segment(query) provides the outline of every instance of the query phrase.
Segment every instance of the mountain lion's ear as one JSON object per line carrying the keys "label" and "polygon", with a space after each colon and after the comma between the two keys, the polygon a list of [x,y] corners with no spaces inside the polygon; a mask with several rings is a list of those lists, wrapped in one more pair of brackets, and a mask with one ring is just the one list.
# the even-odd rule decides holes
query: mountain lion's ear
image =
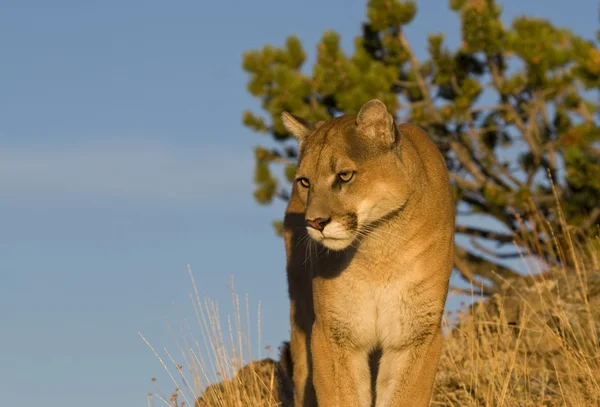
{"label": "mountain lion's ear", "polygon": [[373,140],[378,140],[391,145],[395,140],[397,134],[393,117],[389,114],[385,105],[383,102],[377,99],[372,99],[365,103],[360,110],[357,116],[356,122],[360,133]]}
{"label": "mountain lion's ear", "polygon": [[281,115],[281,119],[284,126],[288,131],[296,137],[300,144],[308,135],[312,131],[313,127],[309,122],[301,118],[287,112],[283,112]]}

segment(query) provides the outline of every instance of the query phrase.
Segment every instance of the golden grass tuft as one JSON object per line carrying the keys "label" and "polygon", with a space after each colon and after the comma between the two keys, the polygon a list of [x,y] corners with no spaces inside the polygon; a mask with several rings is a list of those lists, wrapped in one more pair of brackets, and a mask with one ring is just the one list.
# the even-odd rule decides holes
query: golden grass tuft
{"label": "golden grass tuft", "polygon": [[541,274],[527,284],[523,282],[508,282],[502,294],[497,294],[484,301],[479,301],[459,315],[457,324],[450,330],[446,340],[438,371],[432,406],[561,406],[584,407],[600,405],[600,346],[598,340],[600,333],[600,252],[595,252],[586,266],[571,274],[559,268]]}
{"label": "golden grass tuft", "polygon": [[140,335],[158,359],[167,373],[175,390],[170,396],[164,395],[156,384],[156,379],[152,379],[156,392],[148,394],[148,406],[163,405],[174,407],[194,406],[199,407],[241,406],[272,407],[279,405],[275,374],[277,362],[271,358],[261,359],[260,348],[260,302],[257,314],[257,339],[258,350],[257,359],[253,358],[253,350],[250,310],[247,296],[242,310],[239,297],[235,292],[232,281],[232,300],[235,314],[226,318],[227,329],[223,329],[221,317],[218,304],[209,299],[200,297],[191,268],[188,265],[193,291],[190,297],[194,310],[196,323],[201,334],[201,340],[193,336],[191,327],[186,323],[180,330],[180,334],[176,339],[179,355],[183,363],[179,364],[166,348],[164,351],[166,358],[160,356],[144,336]]}

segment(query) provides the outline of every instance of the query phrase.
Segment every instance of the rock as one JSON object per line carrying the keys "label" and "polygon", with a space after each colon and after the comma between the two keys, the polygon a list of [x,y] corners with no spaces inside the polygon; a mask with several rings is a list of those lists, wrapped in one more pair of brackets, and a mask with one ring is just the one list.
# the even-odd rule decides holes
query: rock
{"label": "rock", "polygon": [[196,407],[240,407],[242,406],[271,407],[280,405],[278,390],[278,384],[276,375],[277,367],[277,362],[270,358],[254,362],[245,366],[230,380],[215,384],[208,387],[196,402]]}

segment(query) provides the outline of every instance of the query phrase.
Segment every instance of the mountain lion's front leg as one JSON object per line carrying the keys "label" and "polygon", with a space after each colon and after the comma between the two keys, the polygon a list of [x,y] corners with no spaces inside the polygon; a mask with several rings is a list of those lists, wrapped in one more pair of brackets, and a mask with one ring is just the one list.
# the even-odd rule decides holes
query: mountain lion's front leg
{"label": "mountain lion's front leg", "polygon": [[429,407],[438,363],[441,353],[443,336],[440,328],[430,336],[426,342],[414,347],[409,347],[403,350],[383,349],[383,353],[379,368],[376,391],[376,407]]}
{"label": "mountain lion's front leg", "polygon": [[298,325],[296,319],[296,307],[292,301],[291,312],[291,327],[290,350],[293,363],[293,375],[292,373],[294,388],[294,407],[317,407],[316,399],[312,382],[310,346],[310,327],[307,329]]}
{"label": "mountain lion's front leg", "polygon": [[370,373],[367,352],[355,349],[346,342],[332,334],[331,326],[316,322],[312,330],[311,346],[313,361],[313,381],[319,407],[371,407]]}

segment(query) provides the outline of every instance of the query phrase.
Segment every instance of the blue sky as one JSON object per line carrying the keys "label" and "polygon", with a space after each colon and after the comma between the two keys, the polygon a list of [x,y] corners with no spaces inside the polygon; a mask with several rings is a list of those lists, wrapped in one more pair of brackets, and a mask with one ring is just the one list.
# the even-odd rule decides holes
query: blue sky
{"label": "blue sky", "polygon": [[[181,315],[192,317],[188,296],[191,291],[186,265],[191,264],[201,294],[219,302],[226,313],[230,302],[229,278],[233,274],[238,293],[248,293],[252,311],[261,300],[262,343],[277,346],[288,334],[283,242],[273,234],[269,221],[282,215],[282,204],[260,207],[252,199],[252,147],[265,139],[241,126],[241,111],[260,106],[245,91],[247,78],[240,67],[242,52],[268,44],[281,45],[288,34],[298,34],[313,60],[315,46],[325,28],[341,32],[344,46],[348,51],[365,15],[365,2],[344,0],[314,1],[265,0],[220,2],[188,1],[105,1],[100,2],[4,0],[0,17],[0,214],[0,403],[13,406],[145,406],[151,376],[159,377],[166,393],[173,389],[164,379],[160,364],[138,336],[140,330],[157,349],[174,347],[165,320],[177,321]],[[592,38],[599,20],[595,1],[505,0],[505,20],[526,12],[545,17]],[[420,0],[420,14],[407,33],[418,55],[424,55],[427,32],[446,31],[451,44],[457,42],[458,22],[443,3]]]}

